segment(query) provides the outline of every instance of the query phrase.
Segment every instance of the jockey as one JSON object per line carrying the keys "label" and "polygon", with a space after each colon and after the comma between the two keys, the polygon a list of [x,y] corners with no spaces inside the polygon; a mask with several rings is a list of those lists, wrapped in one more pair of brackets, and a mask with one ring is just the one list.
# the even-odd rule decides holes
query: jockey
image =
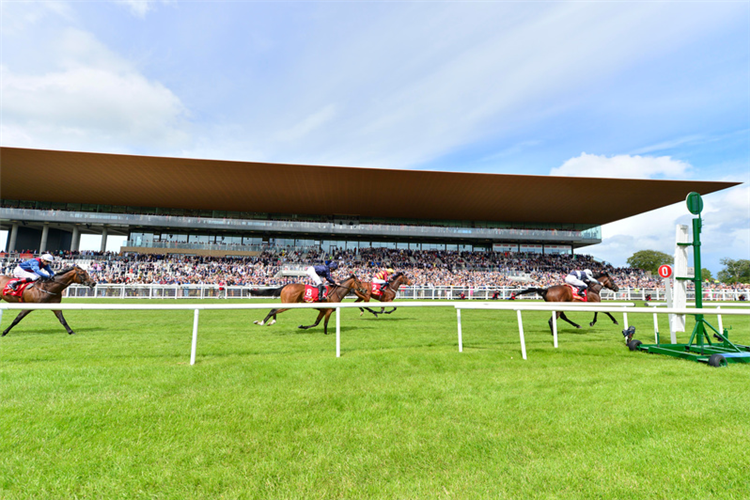
{"label": "jockey", "polygon": [[372,281],[373,283],[381,285],[380,288],[380,293],[384,294],[387,287],[389,278],[395,273],[394,269],[388,268],[380,271],[373,276]]}
{"label": "jockey", "polygon": [[15,291],[20,284],[32,282],[40,278],[52,278],[55,274],[50,265],[54,261],[54,257],[50,253],[45,253],[39,257],[26,260],[17,265],[13,272],[13,276],[20,279],[10,284],[9,288]]}
{"label": "jockey", "polygon": [[584,293],[588,287],[588,282],[597,283],[599,282],[595,279],[591,270],[586,269],[582,271],[578,270],[572,271],[566,276],[564,280],[565,282],[578,288],[579,294],[581,297],[585,297]]}
{"label": "jockey", "polygon": [[318,288],[319,296],[319,301],[322,302],[324,293],[324,286],[322,278],[324,278],[333,285],[337,285],[330,272],[338,268],[338,262],[332,262],[321,265],[309,266],[306,270],[307,275],[310,277]]}

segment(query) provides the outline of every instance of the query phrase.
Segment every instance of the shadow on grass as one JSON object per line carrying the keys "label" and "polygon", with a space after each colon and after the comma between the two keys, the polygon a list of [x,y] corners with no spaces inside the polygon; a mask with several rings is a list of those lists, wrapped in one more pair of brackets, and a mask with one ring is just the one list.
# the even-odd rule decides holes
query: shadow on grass
{"label": "shadow on grass", "polygon": [[[53,327],[41,329],[35,328],[24,328],[19,324],[10,331],[5,337],[16,336],[43,335],[55,335],[64,334],[68,336],[67,331],[60,325]],[[104,331],[108,331],[108,329],[101,327],[86,327],[78,328],[71,326],[75,334],[74,336],[82,333],[86,333]]]}

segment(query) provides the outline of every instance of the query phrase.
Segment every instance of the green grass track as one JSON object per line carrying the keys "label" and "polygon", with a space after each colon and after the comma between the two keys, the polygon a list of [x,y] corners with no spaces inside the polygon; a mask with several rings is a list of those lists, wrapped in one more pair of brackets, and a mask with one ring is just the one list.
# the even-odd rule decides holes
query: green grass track
{"label": "green grass track", "polygon": [[[189,366],[193,311],[65,311],[66,318],[77,334],[69,337],[50,311],[34,311],[0,341],[0,497],[4,499],[508,499],[531,498],[558,499],[737,499],[750,497],[750,365],[734,364],[722,369],[675,358],[628,351],[619,327],[600,315],[597,327],[577,330],[560,321],[559,349],[553,347],[545,313],[523,313],[528,359],[522,361],[515,312],[462,310],[464,353],[457,352],[456,311],[452,308],[401,308],[392,315],[375,318],[347,308],[341,312],[342,357],[335,358],[335,315],[325,337],[321,326],[303,332],[296,325],[313,323],[315,311],[294,310],[281,314],[273,327],[253,325],[266,310],[201,310],[196,365]],[[750,345],[750,317],[723,316],[732,341]],[[629,315],[641,341],[653,343],[652,315]],[[570,312],[570,319],[587,326],[593,313]],[[17,312],[4,311],[2,329],[9,325]],[[659,326],[669,335],[665,316]]]}

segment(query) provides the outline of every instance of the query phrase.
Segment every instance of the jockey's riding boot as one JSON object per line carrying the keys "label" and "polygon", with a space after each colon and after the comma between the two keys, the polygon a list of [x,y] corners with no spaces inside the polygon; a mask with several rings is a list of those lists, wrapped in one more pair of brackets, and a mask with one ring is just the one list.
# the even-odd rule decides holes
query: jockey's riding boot
{"label": "jockey's riding boot", "polygon": [[382,295],[385,295],[388,288],[388,284],[386,283],[382,285],[380,290]]}
{"label": "jockey's riding boot", "polygon": [[586,287],[579,287],[578,290],[578,292],[581,297],[585,297],[586,295],[585,296]]}
{"label": "jockey's riding boot", "polygon": [[320,284],[319,286],[318,284],[318,290],[319,294],[318,297],[318,301],[321,302],[325,301],[324,293],[325,289],[325,285],[324,284]]}
{"label": "jockey's riding boot", "polygon": [[15,281],[9,285],[9,288],[14,291],[16,291],[18,286],[22,284],[31,282],[32,280],[28,278],[24,278],[16,281]]}

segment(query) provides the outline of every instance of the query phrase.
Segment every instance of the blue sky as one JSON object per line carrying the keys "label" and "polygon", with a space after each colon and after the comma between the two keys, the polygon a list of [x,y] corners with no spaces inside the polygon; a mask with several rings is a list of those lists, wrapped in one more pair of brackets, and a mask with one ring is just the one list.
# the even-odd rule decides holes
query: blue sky
{"label": "blue sky", "polygon": [[[704,197],[703,265],[718,273],[721,258],[750,259],[750,2],[379,2],[375,1],[225,2],[132,1],[110,2],[1,2],[0,143],[5,146],[252,161],[518,174],[742,181],[742,186]],[[675,225],[689,222],[690,216],[682,203],[603,226],[603,243],[584,251],[620,266],[637,250],[652,249],[673,254]],[[627,203],[615,194],[560,193],[592,204]],[[98,249],[98,242],[88,238],[81,243]]]}

